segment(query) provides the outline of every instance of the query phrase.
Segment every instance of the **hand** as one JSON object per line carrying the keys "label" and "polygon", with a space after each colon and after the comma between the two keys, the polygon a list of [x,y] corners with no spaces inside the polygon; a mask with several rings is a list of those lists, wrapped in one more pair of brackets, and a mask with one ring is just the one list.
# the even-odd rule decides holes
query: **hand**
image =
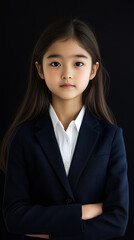
{"label": "hand", "polygon": [[91,219],[103,213],[103,203],[99,203],[95,204],[90,204],[82,205],[82,219],[84,220]]}
{"label": "hand", "polygon": [[31,237],[35,237],[42,238],[49,239],[49,235],[41,234],[43,235],[37,234],[24,234],[27,236]]}

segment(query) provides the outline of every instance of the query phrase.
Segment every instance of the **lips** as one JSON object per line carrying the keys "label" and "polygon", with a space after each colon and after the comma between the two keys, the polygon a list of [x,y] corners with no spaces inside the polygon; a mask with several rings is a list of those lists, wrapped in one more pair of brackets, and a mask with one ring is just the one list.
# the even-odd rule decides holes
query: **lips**
{"label": "lips", "polygon": [[60,85],[60,87],[74,87],[74,85],[70,84],[62,84],[64,85]]}

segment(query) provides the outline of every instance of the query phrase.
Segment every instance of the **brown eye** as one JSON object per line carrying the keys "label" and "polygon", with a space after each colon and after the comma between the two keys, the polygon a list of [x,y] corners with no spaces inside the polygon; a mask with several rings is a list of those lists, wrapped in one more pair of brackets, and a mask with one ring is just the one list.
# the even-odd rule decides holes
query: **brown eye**
{"label": "brown eye", "polygon": [[82,62],[77,62],[76,61],[75,66],[80,67],[84,65]]}
{"label": "brown eye", "polygon": [[54,67],[56,67],[60,66],[60,63],[56,62],[52,62],[50,65]]}

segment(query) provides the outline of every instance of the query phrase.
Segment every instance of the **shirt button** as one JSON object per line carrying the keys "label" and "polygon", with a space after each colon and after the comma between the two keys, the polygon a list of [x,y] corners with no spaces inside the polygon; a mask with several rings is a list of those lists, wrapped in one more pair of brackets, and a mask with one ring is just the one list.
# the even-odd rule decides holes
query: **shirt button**
{"label": "shirt button", "polygon": [[69,166],[69,162],[66,161],[65,164],[66,168],[67,167]]}

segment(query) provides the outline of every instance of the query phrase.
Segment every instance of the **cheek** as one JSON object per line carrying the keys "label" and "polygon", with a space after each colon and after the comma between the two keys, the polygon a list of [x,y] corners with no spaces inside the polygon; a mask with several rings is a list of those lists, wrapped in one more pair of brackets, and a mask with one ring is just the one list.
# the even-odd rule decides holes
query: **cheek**
{"label": "cheek", "polygon": [[57,72],[48,71],[43,75],[45,75],[45,79],[46,85],[50,88],[52,88],[55,84],[57,81],[58,77],[56,73]]}
{"label": "cheek", "polygon": [[80,86],[81,89],[85,89],[87,86],[89,82],[90,74],[90,72],[88,71],[84,71],[86,72],[80,72],[77,77],[77,82],[79,87]]}

